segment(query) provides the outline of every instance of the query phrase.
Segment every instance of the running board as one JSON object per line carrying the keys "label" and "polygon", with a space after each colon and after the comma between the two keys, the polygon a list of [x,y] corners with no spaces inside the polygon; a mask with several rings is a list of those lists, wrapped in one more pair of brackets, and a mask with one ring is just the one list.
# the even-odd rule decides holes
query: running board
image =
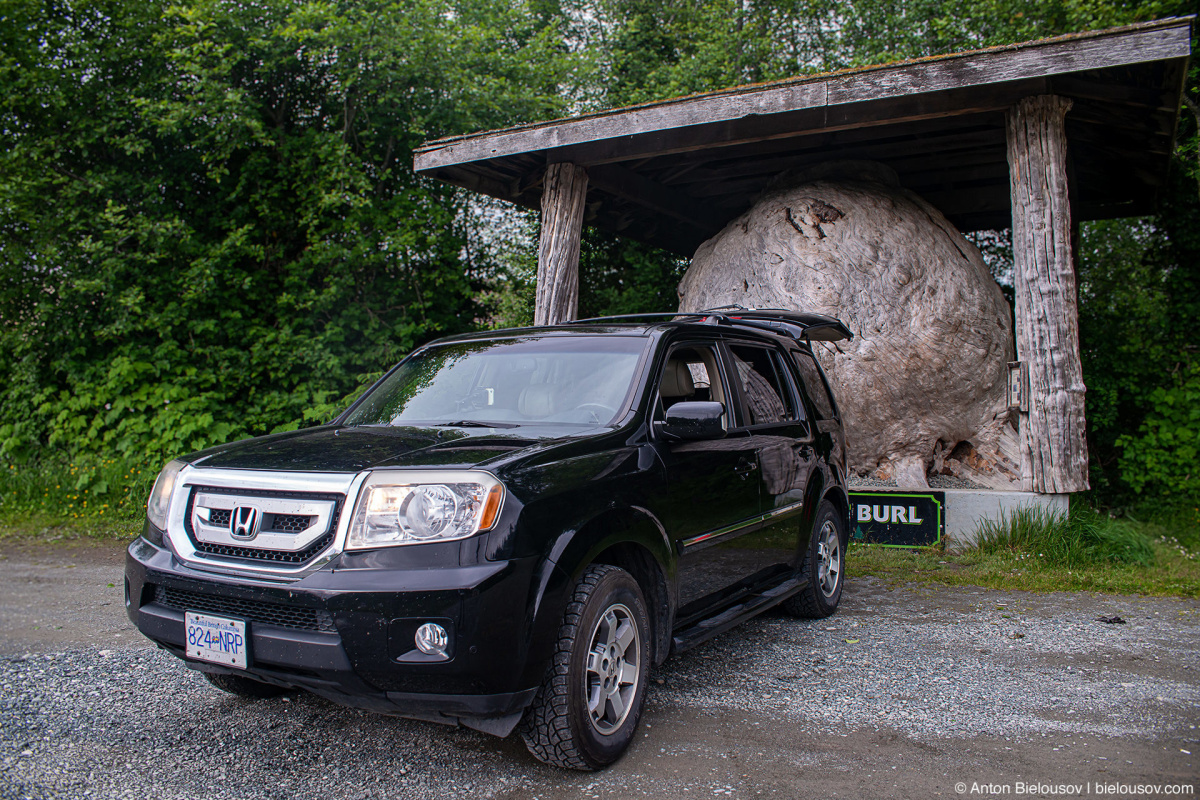
{"label": "running board", "polygon": [[769,589],[749,596],[713,616],[701,620],[675,632],[673,638],[672,653],[676,654],[696,646],[738,625],[752,617],[782,602],[803,589],[807,585],[794,578],[790,578]]}

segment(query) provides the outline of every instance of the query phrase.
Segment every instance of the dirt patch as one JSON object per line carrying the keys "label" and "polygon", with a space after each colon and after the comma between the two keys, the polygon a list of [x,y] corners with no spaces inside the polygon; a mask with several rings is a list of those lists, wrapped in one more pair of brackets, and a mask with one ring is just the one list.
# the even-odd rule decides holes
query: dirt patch
{"label": "dirt patch", "polygon": [[128,620],[125,613],[123,584],[125,543],[106,541],[80,541],[65,543],[42,544],[27,542],[3,543],[0,550],[0,655],[53,651],[73,646],[91,646],[150,645]]}

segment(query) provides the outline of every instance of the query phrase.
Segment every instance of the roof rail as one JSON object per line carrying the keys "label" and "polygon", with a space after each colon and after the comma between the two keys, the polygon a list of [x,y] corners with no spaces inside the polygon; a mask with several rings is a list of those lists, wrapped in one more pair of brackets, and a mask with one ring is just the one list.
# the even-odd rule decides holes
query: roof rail
{"label": "roof rail", "polygon": [[630,319],[655,319],[660,318],[671,319],[683,317],[716,317],[723,321],[728,321],[723,313],[704,311],[702,312],[659,312],[637,313],[603,316],[565,321],[560,324],[582,324]]}
{"label": "roof rail", "polygon": [[693,312],[656,312],[613,315],[565,321],[561,324],[584,324],[631,320],[663,319],[668,321],[680,318],[701,318],[725,325],[737,325],[773,331],[798,340],[819,341],[835,341],[852,339],[853,334],[840,320],[823,314],[777,309],[758,309],[735,305],[730,305]]}

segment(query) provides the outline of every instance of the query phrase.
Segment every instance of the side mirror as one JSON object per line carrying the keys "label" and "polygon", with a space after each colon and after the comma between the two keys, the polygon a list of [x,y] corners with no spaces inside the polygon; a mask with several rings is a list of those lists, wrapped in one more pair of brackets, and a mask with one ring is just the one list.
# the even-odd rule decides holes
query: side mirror
{"label": "side mirror", "polygon": [[722,439],[727,433],[721,422],[725,412],[724,405],[718,402],[700,401],[686,401],[676,403],[667,409],[665,421],[658,427],[659,431],[669,438],[685,440]]}

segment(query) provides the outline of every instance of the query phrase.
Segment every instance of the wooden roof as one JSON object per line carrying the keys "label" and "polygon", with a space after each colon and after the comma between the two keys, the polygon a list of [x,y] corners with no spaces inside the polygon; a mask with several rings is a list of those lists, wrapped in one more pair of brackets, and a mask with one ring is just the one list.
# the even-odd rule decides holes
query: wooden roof
{"label": "wooden roof", "polygon": [[1023,96],[1054,93],[1075,101],[1067,119],[1074,219],[1112,218],[1152,212],[1157,192],[1167,178],[1190,47],[1189,16],[982,50],[735,88],[644,105],[429,142],[415,152],[416,172],[533,208],[539,208],[545,164],[568,160],[588,168],[587,223],[690,256],[698,245],[752,205],[770,181],[783,172],[843,159],[874,160],[893,167],[904,186],[922,194],[963,231],[1006,227],[1011,223],[1004,111]]}

